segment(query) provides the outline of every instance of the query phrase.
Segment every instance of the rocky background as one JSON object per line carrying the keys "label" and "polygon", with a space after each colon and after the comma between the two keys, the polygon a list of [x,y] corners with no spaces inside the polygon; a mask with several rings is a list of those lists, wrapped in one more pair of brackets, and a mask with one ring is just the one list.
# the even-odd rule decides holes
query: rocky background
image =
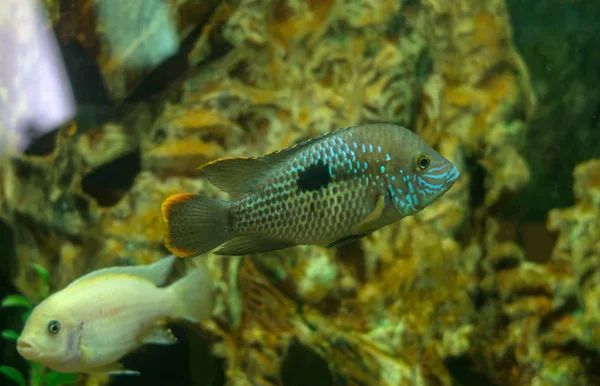
{"label": "rocky background", "polygon": [[[181,343],[173,347],[149,347],[127,358],[126,364],[143,372],[139,378],[79,377],[82,385],[425,385],[588,385],[600,382],[599,364],[600,143],[598,79],[600,75],[600,3],[584,1],[457,0],[205,0],[131,1],[44,0],[50,23],[58,38],[78,105],[77,117],[0,165],[0,240],[2,293],[21,291],[35,303],[39,285],[28,263],[40,263],[51,273],[52,290],[57,290],[85,272],[110,265],[147,264],[165,255],[160,203],[176,192],[196,192],[227,197],[194,174],[196,166],[218,157],[237,155],[257,156],[336,128],[367,122],[391,122],[412,128],[458,166],[464,176],[444,197],[418,215],[381,230],[355,244],[334,250],[302,246],[257,257],[206,257],[213,271],[217,301],[210,321],[196,328],[175,328]],[[1,362],[26,369],[12,346],[4,343]],[[20,321],[7,310],[2,310],[3,323],[14,327]],[[195,262],[179,261],[178,274]]]}

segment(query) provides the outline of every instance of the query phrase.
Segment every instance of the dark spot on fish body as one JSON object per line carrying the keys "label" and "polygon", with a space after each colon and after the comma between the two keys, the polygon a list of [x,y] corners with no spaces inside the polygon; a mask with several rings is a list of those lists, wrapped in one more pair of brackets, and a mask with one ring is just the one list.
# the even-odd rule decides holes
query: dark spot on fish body
{"label": "dark spot on fish body", "polygon": [[330,167],[326,163],[320,160],[315,164],[309,165],[306,169],[299,171],[298,176],[297,183],[299,191],[317,191],[327,187],[332,181],[332,177],[330,173]]}

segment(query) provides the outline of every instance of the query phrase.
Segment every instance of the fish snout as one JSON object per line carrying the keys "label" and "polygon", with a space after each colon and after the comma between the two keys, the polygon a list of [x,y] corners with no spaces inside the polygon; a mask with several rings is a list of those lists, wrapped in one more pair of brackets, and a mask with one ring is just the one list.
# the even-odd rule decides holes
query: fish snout
{"label": "fish snout", "polygon": [[460,176],[460,173],[455,166],[452,166],[452,167],[448,172],[446,175],[446,184],[449,185],[453,185]]}
{"label": "fish snout", "polygon": [[19,354],[25,358],[30,360],[36,355],[36,351],[33,346],[30,342],[22,338],[19,338],[17,342],[17,350]]}

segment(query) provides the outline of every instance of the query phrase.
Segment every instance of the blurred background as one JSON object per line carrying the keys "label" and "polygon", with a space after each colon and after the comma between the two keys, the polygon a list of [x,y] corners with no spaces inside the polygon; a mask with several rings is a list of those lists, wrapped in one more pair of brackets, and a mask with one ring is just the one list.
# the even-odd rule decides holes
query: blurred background
{"label": "blurred background", "polygon": [[[166,0],[2,0],[0,10],[0,297],[8,300],[1,309],[0,384],[19,384],[17,372],[31,385],[600,385],[598,354],[600,343],[600,94],[600,2],[580,0]],[[227,197],[196,175],[198,165],[226,155],[258,156],[337,128],[370,122],[390,122],[412,129],[454,163],[464,175],[448,193],[418,215],[385,228],[356,243],[334,250],[304,246],[252,257],[206,257],[216,280],[213,319],[195,328],[173,325],[178,345],[146,347],[126,358],[126,365],[142,372],[141,377],[61,376],[23,360],[16,351],[12,331],[19,333],[28,309],[86,272],[111,265],[147,264],[167,255],[159,206],[171,194],[185,192]],[[177,274],[182,275],[188,265],[178,261]]]}

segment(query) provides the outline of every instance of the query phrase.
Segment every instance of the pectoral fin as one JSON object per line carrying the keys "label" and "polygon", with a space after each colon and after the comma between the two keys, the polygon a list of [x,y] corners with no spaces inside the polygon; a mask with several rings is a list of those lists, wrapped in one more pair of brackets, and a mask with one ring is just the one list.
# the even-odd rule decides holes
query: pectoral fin
{"label": "pectoral fin", "polygon": [[384,193],[378,196],[373,209],[354,229],[355,234],[336,240],[327,245],[327,248],[336,248],[351,243],[368,235],[380,227],[376,224],[381,218],[387,206],[386,200],[387,196]]}
{"label": "pectoral fin", "polygon": [[364,218],[360,223],[357,228],[360,231],[365,231],[363,232],[372,231],[376,227],[376,223],[382,215],[386,207],[386,195],[379,195],[376,202],[374,207],[371,213]]}
{"label": "pectoral fin", "polygon": [[177,339],[169,328],[162,326],[157,325],[153,327],[150,331],[141,337],[141,342],[145,344],[156,344],[167,345],[176,343]]}
{"label": "pectoral fin", "polygon": [[141,375],[141,373],[133,370],[127,369],[120,363],[117,362],[112,364],[96,368],[87,372],[91,374],[98,374],[119,375]]}

